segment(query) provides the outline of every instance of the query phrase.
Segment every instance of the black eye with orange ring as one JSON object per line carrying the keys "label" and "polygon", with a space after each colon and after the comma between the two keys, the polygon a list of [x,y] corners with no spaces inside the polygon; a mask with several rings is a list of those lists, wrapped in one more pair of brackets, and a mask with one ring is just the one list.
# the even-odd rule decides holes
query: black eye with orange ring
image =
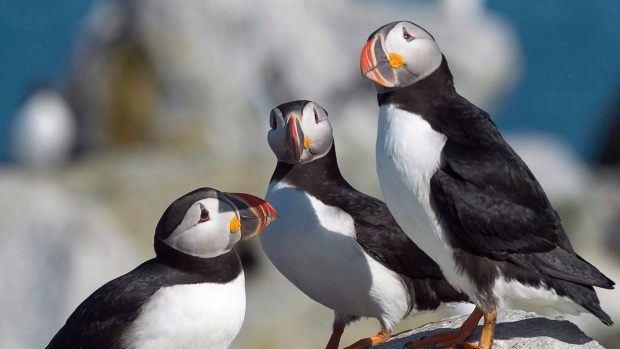
{"label": "black eye with orange ring", "polygon": [[318,123],[320,122],[318,112],[317,113],[316,109],[314,109],[314,113],[315,123],[319,124]]}

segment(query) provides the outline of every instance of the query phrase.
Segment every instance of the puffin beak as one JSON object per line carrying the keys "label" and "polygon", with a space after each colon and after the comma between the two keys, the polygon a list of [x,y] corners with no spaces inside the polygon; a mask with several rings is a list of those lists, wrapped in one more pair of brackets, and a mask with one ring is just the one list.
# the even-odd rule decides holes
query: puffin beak
{"label": "puffin beak", "polygon": [[221,193],[223,199],[229,203],[236,210],[236,215],[230,223],[231,234],[241,229],[241,240],[247,240],[256,236],[270,224],[278,218],[279,216],[275,209],[268,203],[262,199],[252,195],[241,193]]}
{"label": "puffin beak", "polygon": [[388,87],[395,87],[395,75],[387,53],[384,47],[384,36],[381,34],[377,34],[367,42],[362,51],[360,59],[360,64],[361,72],[364,77],[373,81],[378,84]]}
{"label": "puffin beak", "polygon": [[285,143],[289,148],[292,153],[294,158],[296,162],[301,162],[302,154],[304,147],[303,142],[305,142],[305,138],[301,127],[299,118],[295,115],[291,115],[288,120],[286,126],[286,136]]}

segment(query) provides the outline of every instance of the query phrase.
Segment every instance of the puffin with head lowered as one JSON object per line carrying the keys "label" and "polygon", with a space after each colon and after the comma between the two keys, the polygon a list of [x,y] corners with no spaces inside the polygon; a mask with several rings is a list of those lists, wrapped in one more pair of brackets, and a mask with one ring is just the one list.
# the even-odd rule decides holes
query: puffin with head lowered
{"label": "puffin with head lowered", "polygon": [[132,348],[228,348],[242,326],[245,314],[245,286],[244,275],[240,260],[233,248],[238,241],[254,237],[277,218],[277,213],[267,202],[252,195],[236,193],[225,193],[209,188],[201,188],[186,194],[172,203],[164,213],[156,227],[154,242],[156,257],[142,264],[132,271],[105,284],[80,304],[46,348],[50,349],[83,348]]}
{"label": "puffin with head lowered", "polygon": [[378,318],[382,329],[377,335],[362,339],[346,348],[351,349],[365,348],[387,341],[394,327],[404,318],[419,311],[433,311],[443,303],[467,301],[467,297],[453,289],[443,277],[437,264],[415,245],[398,226],[383,202],[358,191],[349,185],[339,171],[331,126],[325,110],[316,103],[309,101],[293,101],[274,108],[270,113],[268,141],[278,161],[265,198],[278,210],[281,218],[268,227],[260,237],[263,250],[279,271],[298,288],[312,299],[334,311],[333,332],[326,349],[337,349],[345,326],[362,317]]}
{"label": "puffin with head lowered", "polygon": [[[543,306],[549,306],[571,314],[589,312],[609,326],[613,322],[601,308],[593,286],[612,289],[614,283],[575,252],[557,215],[540,185],[523,161],[504,140],[488,114],[457,94],[447,62],[434,39],[427,31],[411,22],[404,21],[387,24],[371,34],[362,52],[360,60],[362,75],[375,82],[379,107],[376,165],[384,198],[395,219],[414,242],[439,264],[447,280],[456,288],[466,293],[477,307],[459,331],[437,335],[412,343],[411,347],[442,347],[463,343],[471,334],[482,316],[484,321],[479,347],[487,349],[492,346],[497,307],[507,298],[518,299]],[[470,343],[464,343],[465,347],[477,347]]]}

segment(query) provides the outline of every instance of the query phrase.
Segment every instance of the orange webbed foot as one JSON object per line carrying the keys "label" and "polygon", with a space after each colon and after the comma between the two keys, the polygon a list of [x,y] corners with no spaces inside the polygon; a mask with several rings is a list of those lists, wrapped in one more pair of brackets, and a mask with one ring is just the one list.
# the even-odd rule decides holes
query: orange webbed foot
{"label": "orange webbed foot", "polygon": [[455,331],[449,331],[437,333],[432,335],[423,337],[419,340],[406,345],[407,348],[433,348],[456,347],[459,345],[472,344],[470,343],[464,343],[472,334],[476,328],[479,321],[483,314],[483,313],[477,306],[459,329]]}
{"label": "orange webbed foot", "polygon": [[369,338],[364,338],[345,348],[346,349],[363,349],[371,347],[377,345],[386,341],[390,338],[390,333],[384,331],[380,331],[377,335]]}

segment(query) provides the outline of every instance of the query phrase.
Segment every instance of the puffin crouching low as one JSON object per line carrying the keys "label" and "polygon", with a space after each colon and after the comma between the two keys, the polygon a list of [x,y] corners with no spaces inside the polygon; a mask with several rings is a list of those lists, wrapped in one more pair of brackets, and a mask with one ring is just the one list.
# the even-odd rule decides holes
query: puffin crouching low
{"label": "puffin crouching low", "polygon": [[100,349],[181,348],[204,348],[223,349],[228,348],[242,326],[245,314],[245,282],[241,263],[233,247],[237,242],[255,236],[278,217],[276,211],[266,202],[252,195],[236,193],[225,193],[209,188],[202,188],[184,195],[169,206],[157,224],[154,242],[156,257],[142,264],[132,271],[109,282],[97,290],[78,306],[46,348],[51,349],[81,348]]}

